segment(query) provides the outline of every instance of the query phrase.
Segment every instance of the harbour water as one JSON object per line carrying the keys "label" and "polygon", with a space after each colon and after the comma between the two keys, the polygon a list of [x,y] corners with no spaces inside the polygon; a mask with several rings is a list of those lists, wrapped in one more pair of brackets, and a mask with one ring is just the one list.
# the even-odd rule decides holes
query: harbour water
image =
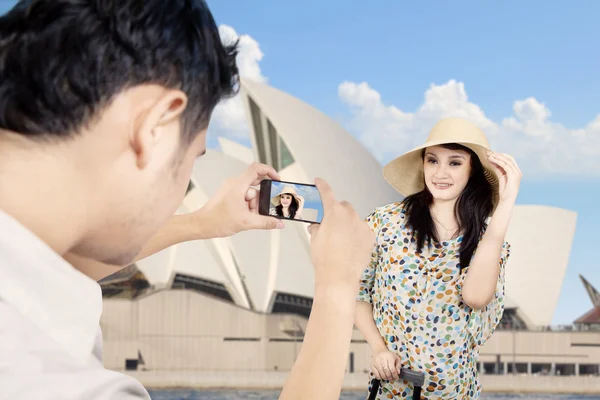
{"label": "harbour water", "polygon": [[[279,391],[205,391],[183,390],[163,390],[159,391],[151,391],[150,393],[153,400],[236,400],[240,399],[261,400],[277,400],[279,395]],[[600,396],[567,395],[533,394],[483,394],[480,400],[514,400],[518,399],[537,400],[600,400]],[[366,396],[364,393],[354,392],[345,392],[340,396],[340,400],[364,400]]]}

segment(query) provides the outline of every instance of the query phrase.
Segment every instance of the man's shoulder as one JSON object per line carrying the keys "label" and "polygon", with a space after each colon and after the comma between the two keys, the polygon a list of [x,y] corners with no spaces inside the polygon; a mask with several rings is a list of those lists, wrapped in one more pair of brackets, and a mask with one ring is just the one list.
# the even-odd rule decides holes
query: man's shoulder
{"label": "man's shoulder", "polygon": [[87,360],[77,360],[15,308],[0,299],[0,371],[0,400],[17,399],[51,399],[55,398],[68,399],[137,399],[149,400],[149,396],[141,384],[127,375],[105,369],[100,361],[91,350]]}
{"label": "man's shoulder", "polygon": [[56,399],[117,400],[150,400],[150,396],[144,387],[135,379],[127,375],[102,368],[82,368],[68,372],[49,370],[41,368],[35,372],[22,373],[16,372],[0,373],[0,385],[2,389],[0,393],[0,400],[27,399]]}
{"label": "man's shoulder", "polygon": [[[0,338],[0,352],[2,359],[0,366],[0,375],[13,371],[34,372],[43,364],[49,370],[63,369],[68,371],[74,366],[81,365],[81,362],[77,363],[61,346],[40,328],[9,303],[0,300]],[[100,361],[96,359],[97,366],[101,366]],[[90,356],[90,362],[95,361]],[[86,367],[90,366],[86,363]]]}

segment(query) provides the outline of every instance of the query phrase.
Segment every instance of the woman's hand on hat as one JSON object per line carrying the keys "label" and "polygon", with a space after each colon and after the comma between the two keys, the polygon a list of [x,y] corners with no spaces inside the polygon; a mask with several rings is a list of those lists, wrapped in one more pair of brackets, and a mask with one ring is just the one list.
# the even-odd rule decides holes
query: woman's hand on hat
{"label": "woman's hand on hat", "polygon": [[522,173],[515,159],[511,156],[507,154],[488,151],[488,159],[494,168],[499,181],[499,202],[515,202],[516,200],[519,189],[522,176]]}
{"label": "woman's hand on hat", "polygon": [[193,214],[199,224],[205,225],[204,230],[210,229],[210,237],[227,237],[243,231],[254,229],[280,229],[285,226],[282,221],[274,217],[259,215],[258,211],[259,203],[259,191],[251,186],[258,186],[262,180],[267,179],[280,180],[279,176],[273,168],[264,164],[254,163],[240,176],[226,180],[208,202],[200,209]]}

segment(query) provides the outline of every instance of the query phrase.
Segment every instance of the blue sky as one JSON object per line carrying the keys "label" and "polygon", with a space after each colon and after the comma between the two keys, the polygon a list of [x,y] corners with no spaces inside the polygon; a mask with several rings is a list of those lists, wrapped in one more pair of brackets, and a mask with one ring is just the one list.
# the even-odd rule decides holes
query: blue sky
{"label": "blue sky", "polygon": [[514,0],[490,3],[471,1],[452,2],[438,1],[408,2],[351,2],[335,0],[324,2],[309,0],[297,3],[271,1],[209,0],[209,4],[218,22],[230,25],[240,33],[249,34],[259,42],[265,55],[261,64],[272,85],[290,92],[332,115],[344,112],[344,108],[333,94],[342,80],[367,81],[379,90],[384,97],[403,109],[414,109],[420,102],[424,89],[432,82],[441,83],[453,78],[468,83],[470,96],[493,117],[503,117],[516,99],[533,95],[550,105],[556,119],[569,126],[579,126],[597,114],[600,101],[600,83],[597,72],[600,67],[600,52],[596,51],[594,41],[598,36],[597,16],[600,11],[600,2],[579,0],[576,7],[557,2],[535,1],[522,2]]}
{"label": "blue sky", "polygon": [[[207,0],[218,23],[231,34],[246,35],[241,43],[249,50],[241,56],[245,61],[243,71],[247,76],[262,80],[303,100],[340,122],[383,162],[423,140],[433,120],[449,113],[462,112],[486,129],[495,148],[515,155],[525,174],[518,200],[519,204],[542,204],[565,208],[578,212],[577,230],[554,324],[569,323],[589,309],[591,305],[578,278],[583,273],[595,287],[600,287],[600,263],[594,252],[600,216],[595,205],[600,194],[600,125],[592,124],[600,113],[600,56],[596,42],[600,34],[597,18],[600,13],[600,1],[579,0],[576,7],[563,2],[529,1],[478,2],[474,1],[362,2],[306,0],[302,2],[227,0]],[[211,125],[209,143],[214,146],[216,135],[224,135],[247,144],[245,123],[233,103],[230,109],[222,108]],[[14,1],[0,1],[0,11],[4,12]],[[386,143],[386,149],[379,148],[377,143]],[[558,244],[548,243],[549,250]]]}

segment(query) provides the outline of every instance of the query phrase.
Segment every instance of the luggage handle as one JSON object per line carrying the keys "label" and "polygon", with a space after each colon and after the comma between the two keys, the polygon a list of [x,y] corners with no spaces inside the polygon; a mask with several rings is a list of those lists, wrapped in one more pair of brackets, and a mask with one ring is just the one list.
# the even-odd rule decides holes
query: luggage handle
{"label": "luggage handle", "polygon": [[421,387],[424,385],[425,381],[425,373],[417,371],[414,371],[410,369],[406,368],[401,368],[400,379],[411,382],[415,386]]}
{"label": "luggage handle", "polygon": [[[414,389],[412,400],[420,400],[421,389],[425,382],[425,373],[417,371],[412,370],[407,368],[401,368],[399,379],[407,381],[413,383]],[[371,383],[372,387],[368,400],[375,400],[380,386],[380,381],[377,379],[373,379]]]}

